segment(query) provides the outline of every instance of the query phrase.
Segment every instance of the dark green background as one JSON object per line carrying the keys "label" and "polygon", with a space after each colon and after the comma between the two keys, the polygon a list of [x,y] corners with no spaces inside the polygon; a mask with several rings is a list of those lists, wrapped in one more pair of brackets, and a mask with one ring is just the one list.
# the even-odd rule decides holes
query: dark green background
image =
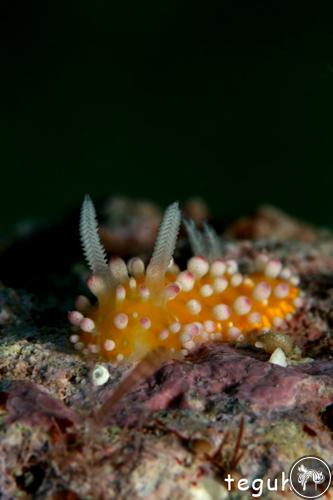
{"label": "dark green background", "polygon": [[163,204],[192,195],[203,195],[217,214],[243,212],[263,202],[273,203],[303,218],[322,224],[333,224],[333,178],[332,165],[333,103],[333,19],[331,9],[319,2],[312,2],[310,7],[292,2],[184,1],[157,0],[153,2],[97,0],[64,0],[37,2],[2,0],[0,8],[1,108],[0,112],[1,226],[7,226],[22,217],[60,214],[79,203],[86,191],[96,198],[105,194],[118,193],[154,199]]}

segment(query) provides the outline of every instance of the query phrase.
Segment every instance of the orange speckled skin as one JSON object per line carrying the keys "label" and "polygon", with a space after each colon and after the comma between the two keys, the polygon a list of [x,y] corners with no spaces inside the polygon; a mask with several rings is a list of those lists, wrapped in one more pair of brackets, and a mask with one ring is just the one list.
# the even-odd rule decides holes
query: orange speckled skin
{"label": "orange speckled skin", "polygon": [[[161,346],[173,353],[181,352],[185,354],[202,342],[213,341],[227,342],[246,339],[247,335],[255,330],[273,327],[280,317],[282,321],[296,310],[295,300],[299,294],[299,288],[288,283],[288,292],[284,298],[280,298],[273,292],[279,284],[287,282],[279,278],[269,277],[263,273],[257,272],[249,276],[242,276],[242,283],[237,286],[232,285],[230,274],[222,277],[228,281],[226,289],[221,292],[213,291],[210,296],[202,296],[202,285],[209,285],[213,290],[215,277],[208,273],[204,276],[195,279],[193,287],[190,291],[180,290],[172,300],[165,297],[158,300],[154,297],[143,298],[139,288],[145,284],[145,276],[136,277],[136,286],[130,286],[129,281],[122,284],[126,292],[126,297],[121,300],[117,299],[115,290],[101,293],[97,306],[91,306],[86,315],[94,321],[95,327],[94,331],[89,333],[80,331],[80,339],[85,347],[97,346],[98,351],[102,358],[112,361],[123,359],[139,360],[149,351]],[[268,298],[263,300],[256,299],[253,292],[258,284],[263,282],[271,288],[272,292]],[[250,311],[243,313],[236,310],[234,301],[239,297],[248,298]],[[219,304],[223,304],[229,308],[230,314],[227,319],[218,319],[213,308]],[[115,324],[115,319],[119,313],[126,314],[128,323],[126,327],[118,328]],[[164,286],[177,282],[177,275],[169,272],[165,275]],[[201,308],[199,312],[189,310],[188,303],[192,298],[199,303]],[[111,339],[114,343],[112,350],[107,350],[104,343]],[[149,327],[142,326],[142,321],[149,321]]]}

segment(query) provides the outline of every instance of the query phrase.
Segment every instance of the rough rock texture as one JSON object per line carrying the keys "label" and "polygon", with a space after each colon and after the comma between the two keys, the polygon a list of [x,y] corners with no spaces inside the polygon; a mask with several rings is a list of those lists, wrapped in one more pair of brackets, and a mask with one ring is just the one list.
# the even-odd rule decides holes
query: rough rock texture
{"label": "rough rock texture", "polygon": [[316,229],[293,218],[282,212],[274,206],[260,206],[253,215],[243,217],[235,221],[227,230],[227,234],[240,239],[260,239],[265,238],[277,241],[285,241],[293,239],[305,242],[313,242],[317,240],[319,233]]}
{"label": "rough rock texture", "polygon": [[[108,404],[120,382],[131,370],[132,366],[116,367],[109,366],[110,378],[104,386],[94,387],[90,381],[94,360],[83,360],[70,346],[66,314],[75,296],[84,290],[85,268],[82,264],[74,222],[77,213],[55,225],[39,229],[23,237],[12,235],[2,239],[0,254],[0,339],[0,498],[69,499],[196,499],[250,498],[252,492],[227,491],[226,476],[229,472],[234,479],[279,479],[283,470],[286,474],[294,460],[304,455],[315,454],[333,464],[333,237],[299,223],[275,210],[265,208],[258,215],[235,222],[222,235],[225,256],[234,257],[249,270],[259,250],[279,257],[300,275],[306,301],[287,327],[293,343],[286,368],[268,363],[269,353],[250,345],[210,344],[202,347],[185,360],[169,360],[149,375],[128,386],[117,404]],[[115,247],[127,256],[132,253],[127,247],[130,231],[126,230],[121,245],[118,230]],[[264,486],[262,498],[296,498],[288,491],[268,491]],[[140,241],[141,250],[150,246],[151,233],[147,231],[147,243]],[[147,209],[148,217],[158,217],[158,213],[149,204]],[[134,209],[123,201],[126,218]],[[187,250],[182,242],[178,253],[181,259]],[[252,239],[230,239],[230,235]]]}

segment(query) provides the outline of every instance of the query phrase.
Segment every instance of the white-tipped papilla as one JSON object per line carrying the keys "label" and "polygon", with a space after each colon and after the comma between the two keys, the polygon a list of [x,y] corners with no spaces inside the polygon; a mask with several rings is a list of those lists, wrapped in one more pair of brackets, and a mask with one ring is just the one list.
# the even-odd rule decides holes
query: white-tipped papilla
{"label": "white-tipped papilla", "polygon": [[304,301],[302,297],[297,297],[293,300],[293,304],[294,304],[296,308],[299,308],[303,306],[304,305]]}
{"label": "white-tipped papilla", "polygon": [[232,275],[238,272],[238,265],[236,261],[232,259],[230,259],[226,261],[226,270],[227,274]]}
{"label": "white-tipped papilla", "polygon": [[173,333],[178,333],[181,329],[181,324],[179,322],[175,322],[173,323],[169,326],[169,330]]}
{"label": "white-tipped papilla", "polygon": [[136,277],[141,277],[143,276],[145,271],[145,267],[144,263],[141,258],[137,257],[134,257],[129,260],[127,265],[129,273],[133,276]]}
{"label": "white-tipped papilla", "polygon": [[137,284],[137,282],[135,278],[133,277],[132,276],[129,280],[129,286],[131,290],[132,288],[132,290],[136,288]]}
{"label": "white-tipped papilla", "polygon": [[249,313],[251,309],[252,305],[251,301],[248,297],[244,296],[240,296],[235,300],[233,305],[234,309],[238,315],[244,315]]}
{"label": "white-tipped papilla", "polygon": [[151,327],[151,320],[147,317],[143,317],[140,319],[140,323],[142,327],[143,328],[147,330]]}
{"label": "white-tipped papilla", "polygon": [[286,283],[280,283],[274,287],[274,295],[278,298],[285,298],[289,295],[290,289],[289,285]]}
{"label": "white-tipped papilla", "polygon": [[191,336],[190,334],[185,332],[180,335],[180,340],[182,343],[183,344],[188,341],[191,340]]}
{"label": "white-tipped papilla", "polygon": [[79,340],[80,339],[79,335],[75,334],[74,334],[70,336],[70,342],[74,344],[76,344]]}
{"label": "white-tipped papilla", "polygon": [[283,268],[280,274],[281,278],[286,279],[284,280],[289,280],[292,275],[292,273],[290,269],[288,268]]}
{"label": "white-tipped papilla", "polygon": [[123,313],[118,313],[114,318],[113,322],[116,328],[120,330],[124,329],[127,327],[128,323],[128,318],[127,314]]}
{"label": "white-tipped papilla", "polygon": [[90,291],[96,296],[98,296],[104,293],[106,289],[106,287],[105,283],[101,277],[93,275],[90,275],[87,281],[87,285]]}
{"label": "white-tipped papilla", "polygon": [[245,277],[243,281],[244,285],[250,288],[253,288],[254,286],[254,281],[249,277]]}
{"label": "white-tipped papilla", "polygon": [[150,291],[148,287],[143,285],[141,285],[139,291],[140,295],[143,300],[147,300],[150,296]]}
{"label": "white-tipped papilla", "polygon": [[223,275],[224,274],[226,270],[226,266],[225,262],[220,259],[216,259],[218,260],[213,261],[211,265],[210,266],[210,272],[211,276],[215,277],[219,277]]}
{"label": "white-tipped papilla", "polygon": [[104,343],[104,347],[106,351],[111,351],[115,349],[116,345],[114,341],[110,339],[106,339]]}
{"label": "white-tipped papilla", "polygon": [[70,322],[73,326],[80,326],[81,322],[82,321],[84,317],[82,313],[78,311],[70,311],[68,314],[68,318]]}
{"label": "white-tipped papilla", "polygon": [[84,351],[82,352],[88,351],[85,353],[89,353],[90,352],[94,354],[97,354],[100,350],[99,346],[95,344],[90,344],[92,343],[88,344],[88,348]]}
{"label": "white-tipped papilla", "polygon": [[76,298],[75,302],[75,306],[77,310],[84,313],[85,312],[91,307],[91,304],[89,300],[86,296],[82,295],[80,295]]}
{"label": "white-tipped papilla", "polygon": [[289,280],[292,285],[294,286],[298,286],[300,283],[300,278],[298,276],[294,275],[292,275]]}
{"label": "white-tipped papilla", "polygon": [[282,269],[282,264],[280,260],[276,259],[271,259],[266,265],[265,270],[264,272],[267,277],[273,278],[277,278],[279,275]]}
{"label": "white-tipped papilla", "polygon": [[231,311],[229,307],[225,304],[219,304],[215,306],[214,305],[213,312],[214,316],[217,320],[222,321],[223,321],[229,318],[231,314]]}
{"label": "white-tipped papilla", "polygon": [[189,351],[193,350],[196,346],[195,342],[193,340],[189,340],[183,344],[183,347],[188,351]]}
{"label": "white-tipped papilla", "polygon": [[259,283],[258,283],[254,289],[252,294],[254,299],[260,301],[267,300],[269,297],[271,293],[271,287],[268,282],[263,281]]}
{"label": "white-tipped papilla", "polygon": [[111,272],[113,276],[117,282],[122,283],[126,282],[128,279],[128,272],[126,264],[122,258],[118,257],[112,257],[109,263],[109,265]]}
{"label": "white-tipped papilla", "polygon": [[180,286],[183,291],[187,292],[192,290],[194,285],[195,281],[193,274],[188,271],[182,271],[177,277],[177,282]]}
{"label": "white-tipped papilla", "polygon": [[206,332],[211,333],[215,332],[216,326],[215,322],[210,320],[206,320],[204,323],[204,327],[206,331]]}
{"label": "white-tipped papilla", "polygon": [[206,275],[209,269],[209,264],[207,260],[203,257],[199,256],[196,256],[191,258],[188,262],[187,267],[188,269],[192,274],[195,278],[201,278]]}
{"label": "white-tipped papilla", "polygon": [[213,288],[216,293],[221,293],[226,290],[228,286],[228,282],[227,279],[220,277],[216,277],[213,284]]}
{"label": "white-tipped papilla", "polygon": [[188,311],[195,315],[199,314],[201,311],[202,307],[199,301],[194,299],[190,299],[186,304]]}
{"label": "white-tipped papilla", "polygon": [[241,340],[241,330],[238,328],[233,326],[229,328],[228,329],[228,335],[230,339],[235,340]]}
{"label": "white-tipped papilla", "polygon": [[203,297],[209,297],[214,294],[214,290],[212,286],[208,284],[204,284],[200,289],[200,295]]}
{"label": "white-tipped papilla", "polygon": [[162,340],[166,340],[168,338],[169,334],[169,333],[168,329],[165,329],[160,333],[159,338]]}
{"label": "white-tipped papilla", "polygon": [[93,320],[89,318],[83,318],[80,324],[80,326],[81,330],[87,333],[89,333],[93,332],[95,328],[95,324]]}
{"label": "white-tipped papilla", "polygon": [[275,316],[273,319],[273,326],[276,327],[276,328],[285,326],[285,321],[283,320],[284,319],[278,316]]}
{"label": "white-tipped papilla", "polygon": [[233,274],[230,280],[230,282],[233,287],[237,287],[241,285],[243,281],[243,277],[241,273],[238,272]]}
{"label": "white-tipped papilla", "polygon": [[178,275],[180,273],[180,269],[178,265],[174,263],[171,267],[168,268],[168,272],[172,273],[173,274]]}
{"label": "white-tipped papilla", "polygon": [[171,283],[165,287],[165,296],[167,300],[172,300],[180,293],[181,289],[179,284],[175,283]]}
{"label": "white-tipped papilla", "polygon": [[200,334],[200,333],[202,329],[202,324],[199,322],[194,322],[186,325],[185,326],[184,330],[186,334],[190,335],[192,337]]}
{"label": "white-tipped papilla", "polygon": [[261,254],[256,257],[255,262],[256,267],[257,271],[263,272],[269,259],[269,257],[265,254]]}
{"label": "white-tipped papilla", "polygon": [[249,323],[253,325],[255,324],[259,324],[261,322],[262,318],[261,314],[258,312],[251,312],[248,317]]}
{"label": "white-tipped papilla", "polygon": [[126,290],[124,286],[122,285],[118,285],[116,288],[116,296],[117,300],[122,301],[126,298]]}

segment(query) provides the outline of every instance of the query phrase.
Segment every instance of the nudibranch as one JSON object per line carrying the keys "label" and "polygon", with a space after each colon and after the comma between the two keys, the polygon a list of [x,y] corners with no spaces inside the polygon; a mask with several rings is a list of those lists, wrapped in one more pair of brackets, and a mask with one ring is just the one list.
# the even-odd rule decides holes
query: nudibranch
{"label": "nudibranch", "polygon": [[187,269],[180,271],[172,259],[181,220],[178,203],[174,203],[167,208],[160,226],[153,253],[147,269],[140,258],[132,258],[127,264],[120,258],[113,258],[107,263],[105,251],[99,238],[96,214],[92,201],[87,194],[82,207],[80,225],[81,239],[85,256],[92,273],[87,282],[88,287],[98,300],[93,306],[86,296],[79,296],[76,301],[76,310],[69,313],[69,319],[74,328],[70,340],[77,349],[87,353],[95,353],[105,359],[119,363],[124,360],[139,360],[149,352],[157,348],[163,348],[172,355],[180,353],[186,355],[202,343],[212,341],[237,342],[246,340],[253,331],[263,331],[283,327],[302,302],[297,277],[277,259],[270,259],[265,255],[258,256],[253,274],[247,275],[240,272],[236,261],[223,259],[219,247],[219,240],[212,228],[206,225],[204,233],[199,232],[191,221],[185,222],[192,248],[195,254],[187,263]]}

